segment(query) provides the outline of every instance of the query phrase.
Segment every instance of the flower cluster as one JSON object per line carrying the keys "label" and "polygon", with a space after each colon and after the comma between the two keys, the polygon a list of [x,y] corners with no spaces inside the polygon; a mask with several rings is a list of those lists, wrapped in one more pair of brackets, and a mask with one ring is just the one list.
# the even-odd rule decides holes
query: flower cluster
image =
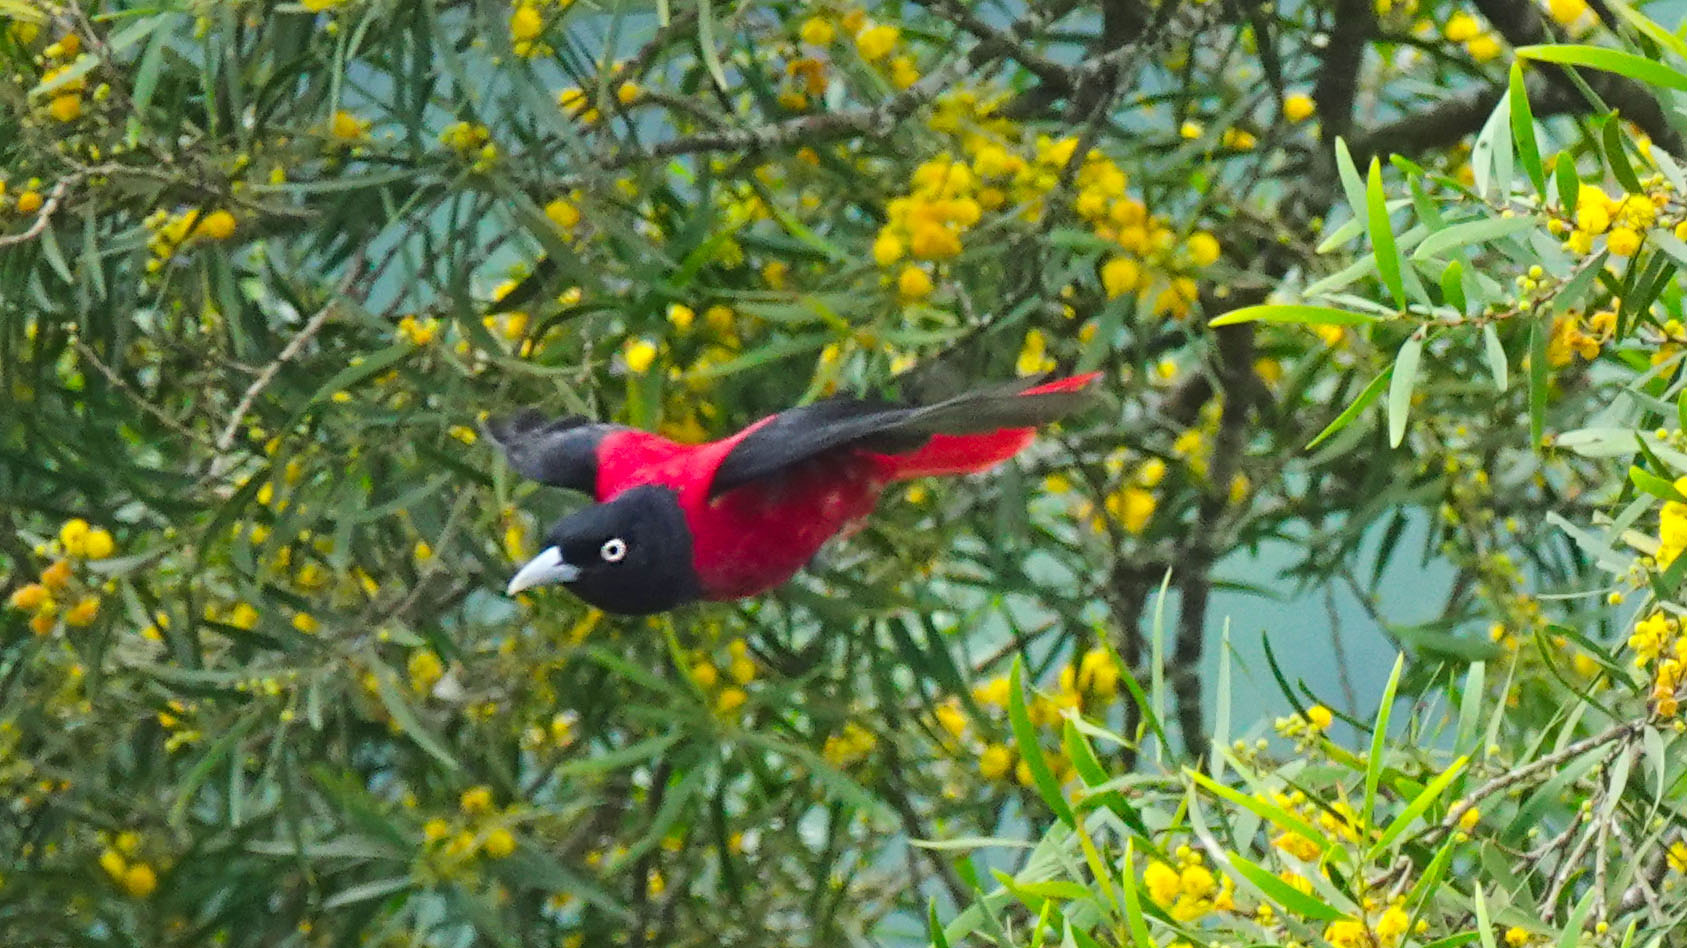
{"label": "flower cluster", "polygon": [[505,859],[516,851],[519,842],[510,827],[516,821],[514,808],[501,809],[495,806],[492,789],[484,785],[477,785],[462,792],[459,798],[459,813],[451,819],[435,817],[428,820],[420,827],[423,847],[421,859],[427,869],[439,878],[457,878],[482,858],[493,860]]}
{"label": "flower cluster", "polygon": [[38,636],[49,636],[62,622],[65,627],[77,628],[91,625],[99,614],[101,598],[90,577],[79,580],[72,564],[106,559],[116,550],[112,534],[102,528],[92,527],[84,520],[78,518],[64,522],[56,538],[37,547],[36,554],[53,558],[53,562],[41,571],[36,581],[22,586],[13,591],[8,601],[11,608],[31,614],[30,628]]}
{"label": "flower cluster", "polygon": [[733,714],[748,701],[749,695],[745,689],[758,678],[758,669],[750,656],[747,642],[742,639],[733,639],[727,643],[725,660],[701,650],[692,652],[690,666],[687,670],[690,678],[709,699],[712,709],[724,716]]}
{"label": "flower cluster", "polygon": [[157,873],[153,866],[143,859],[137,858],[138,851],[143,847],[140,835],[133,831],[124,831],[110,836],[108,846],[99,855],[98,864],[115,886],[128,896],[135,899],[145,899],[154,892],[158,884]]}
{"label": "flower cluster", "polygon": [[[1062,666],[1057,674],[1057,687],[1053,695],[1034,693],[1025,709],[1033,724],[1050,731],[1050,741],[1045,753],[1058,781],[1065,783],[1076,777],[1076,771],[1061,746],[1061,728],[1067,712],[1076,712],[1094,716],[1117,698],[1121,673],[1110,652],[1103,648],[1093,648]],[[985,738],[977,752],[979,773],[989,780],[1005,780],[1011,775],[1021,786],[1032,786],[1033,780],[1029,765],[1007,744]],[[1011,684],[1008,676],[998,676],[974,687],[973,698],[980,707],[1004,713],[1009,705]],[[958,743],[967,734],[967,720],[957,704],[947,703],[937,708],[937,723]]]}
{"label": "flower cluster", "polygon": [[238,221],[234,214],[224,209],[205,211],[199,208],[192,208],[174,213],[158,209],[144,221],[150,233],[147,245],[152,255],[147,264],[148,272],[157,272],[181,252],[203,243],[224,242],[234,237],[238,229]]}
{"label": "flower cluster", "polygon": [[1645,670],[1649,665],[1652,682],[1651,699],[1658,715],[1668,718],[1674,717],[1679,709],[1681,685],[1687,678],[1687,637],[1681,636],[1681,620],[1661,611],[1654,611],[1638,622],[1627,643],[1634,654],[1635,667]]}
{"label": "flower cluster", "polygon": [[1184,844],[1174,852],[1175,865],[1157,860],[1150,861],[1144,869],[1142,879],[1143,889],[1154,903],[1174,919],[1185,922],[1197,920],[1215,911],[1235,911],[1234,884],[1228,876],[1218,877],[1206,866],[1202,853]]}

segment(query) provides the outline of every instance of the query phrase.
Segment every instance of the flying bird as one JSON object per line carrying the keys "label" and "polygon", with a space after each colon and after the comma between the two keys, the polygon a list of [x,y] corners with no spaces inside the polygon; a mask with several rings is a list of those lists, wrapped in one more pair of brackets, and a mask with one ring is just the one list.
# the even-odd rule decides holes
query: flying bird
{"label": "flying bird", "polygon": [[722,440],[685,445],[648,432],[574,416],[551,420],[533,409],[486,425],[515,471],[540,482],[588,494],[598,502],[564,517],[547,532],[543,550],[518,570],[507,586],[509,596],[543,584],[561,584],[590,604],[611,613],[642,615],[666,611],[697,600],[732,600],[756,595],[782,583],[806,564],[830,538],[862,524],[888,484],[922,477],[980,472],[1008,459],[1030,444],[1037,426],[1055,421],[1090,403],[1086,390],[1100,372],[1038,384],[1023,380],[981,389],[921,407],[868,398],[834,397],[771,415]]}

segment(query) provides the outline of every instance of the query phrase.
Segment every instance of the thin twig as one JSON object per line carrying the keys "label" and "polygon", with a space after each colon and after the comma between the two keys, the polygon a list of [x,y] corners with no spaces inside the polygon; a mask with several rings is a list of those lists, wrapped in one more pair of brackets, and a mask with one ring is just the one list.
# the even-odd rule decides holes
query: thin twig
{"label": "thin twig", "polygon": [[72,186],[81,181],[84,175],[79,172],[61,177],[37,212],[35,219],[29,228],[17,234],[0,237],[0,248],[29,241],[37,237],[46,230],[51,217],[56,211]]}

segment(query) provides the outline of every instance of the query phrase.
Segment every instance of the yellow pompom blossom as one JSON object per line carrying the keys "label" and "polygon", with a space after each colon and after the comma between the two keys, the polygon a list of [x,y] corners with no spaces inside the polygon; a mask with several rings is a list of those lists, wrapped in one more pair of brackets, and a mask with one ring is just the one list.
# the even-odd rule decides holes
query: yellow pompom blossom
{"label": "yellow pompom blossom", "polygon": [[903,269],[897,279],[897,294],[905,301],[911,302],[925,299],[933,290],[934,285],[930,274],[919,266],[909,265]]}
{"label": "yellow pompom blossom", "polygon": [[556,99],[559,107],[566,115],[588,124],[595,123],[600,116],[598,109],[593,106],[587,93],[578,87],[567,87],[558,92]]}
{"label": "yellow pompom blossom", "polygon": [[343,141],[357,141],[366,137],[370,127],[370,123],[349,111],[342,109],[336,111],[331,117],[328,124],[328,132],[333,138]]}
{"label": "yellow pompom blossom", "polygon": [[72,569],[68,560],[59,559],[42,571],[39,578],[41,583],[50,590],[62,589],[69,584],[72,576]]}
{"label": "yellow pompom blossom", "polygon": [[1178,861],[1176,866],[1157,860],[1150,861],[1143,871],[1143,887],[1151,900],[1178,921],[1195,921],[1213,912],[1234,909],[1233,884],[1228,877],[1218,878],[1205,864],[1200,854],[1187,846],[1177,848],[1175,857]]}
{"label": "yellow pompom blossom", "polygon": [[1613,255],[1621,257],[1632,257],[1638,250],[1641,243],[1641,236],[1635,231],[1627,227],[1618,227],[1611,230],[1607,237],[1607,247]]}
{"label": "yellow pompom blossom", "polygon": [[889,77],[893,86],[900,90],[905,90],[917,83],[921,77],[916,61],[912,56],[906,55],[893,57],[890,63],[889,70]]}
{"label": "yellow pompom blossom", "polygon": [[17,610],[33,612],[52,602],[51,594],[45,585],[37,583],[31,583],[18,588],[11,595],[8,600],[10,607]]}
{"label": "yellow pompom blossom", "polygon": [[736,687],[728,687],[720,692],[715,701],[715,710],[721,714],[729,714],[741,708],[748,701],[748,695],[743,689]]}
{"label": "yellow pompom blossom", "polygon": [[1302,93],[1296,93],[1285,97],[1282,108],[1284,116],[1289,122],[1296,123],[1304,121],[1315,113],[1316,107],[1313,99],[1309,95]]}
{"label": "yellow pompom blossom", "polygon": [[528,3],[520,3],[512,11],[508,20],[509,33],[518,53],[524,53],[523,44],[531,47],[533,41],[541,35],[544,29],[544,19],[537,7]]}
{"label": "yellow pompom blossom", "polygon": [[1470,40],[1466,44],[1466,49],[1472,59],[1479,63],[1489,62],[1499,57],[1503,51],[1503,45],[1497,37],[1490,33],[1485,33]]}
{"label": "yellow pompom blossom", "polygon": [[52,98],[48,104],[47,111],[50,116],[59,122],[66,123],[76,120],[82,115],[83,107],[83,101],[80,95],[67,93],[58,95]]}
{"label": "yellow pompom blossom", "polygon": [[547,218],[560,230],[566,232],[571,232],[581,223],[582,215],[576,202],[578,192],[568,198],[556,198],[545,205],[544,212]]}
{"label": "yellow pompom blossom", "polygon": [[1055,366],[1055,360],[1046,353],[1046,341],[1044,335],[1040,330],[1034,328],[1027,331],[1016,364],[1016,371],[1021,376],[1037,375],[1052,370]]}
{"label": "yellow pompom blossom", "polygon": [[493,797],[491,788],[484,785],[478,785],[460,793],[459,808],[466,815],[475,815],[487,813],[491,810],[493,803]]}
{"label": "yellow pompom blossom", "polygon": [[847,723],[839,733],[828,736],[822,750],[823,758],[836,767],[846,767],[861,761],[877,747],[877,741],[874,734],[852,721]]}
{"label": "yellow pompom blossom", "polygon": [[1476,37],[1482,33],[1482,26],[1476,18],[1467,12],[1460,11],[1453,14],[1443,27],[1443,35],[1450,41],[1457,43],[1464,43]]}
{"label": "yellow pompom blossom", "polygon": [[[1106,496],[1104,504],[1106,512],[1128,532],[1134,535],[1141,535],[1151,521],[1158,505],[1157,499],[1151,491],[1134,485],[1126,485]],[[1098,526],[1098,532],[1104,531],[1104,527]]]}
{"label": "yellow pompom blossom", "polygon": [[1189,237],[1186,245],[1191,259],[1198,267],[1208,267],[1217,262],[1221,254],[1221,248],[1218,240],[1211,234],[1200,230]]}
{"label": "yellow pompom blossom", "polygon": [[979,757],[979,773],[988,780],[999,780],[1005,777],[1014,767],[1015,758],[1013,752],[1004,744],[990,744],[984,748]]}
{"label": "yellow pompom blossom", "polygon": [[85,596],[64,613],[64,620],[67,626],[76,627],[84,627],[91,624],[97,616],[99,610],[100,600],[94,596]]}
{"label": "yellow pompom blossom", "polygon": [[1135,292],[1142,287],[1142,268],[1136,260],[1122,255],[1109,259],[1101,268],[1101,280],[1104,291],[1110,300]]}
{"label": "yellow pompom blossom", "polygon": [[397,329],[397,336],[413,346],[424,346],[434,341],[438,334],[438,320],[431,318],[420,320],[415,317],[407,315],[400,320]]}
{"label": "yellow pompom blossom", "polygon": [[1010,680],[1005,676],[998,676],[973,688],[974,699],[980,704],[1005,709],[1008,705],[1010,690]]}
{"label": "yellow pompom blossom", "polygon": [[517,845],[515,837],[508,829],[501,827],[495,827],[488,832],[482,845],[482,850],[489,859],[503,859],[514,853]]}
{"label": "yellow pompom blossom", "polygon": [[67,554],[73,557],[79,557],[83,555],[85,540],[91,528],[87,521],[79,518],[75,518],[65,522],[61,527],[58,536],[59,542]]}
{"label": "yellow pompom blossom", "polygon": [[41,194],[37,190],[29,189],[19,193],[15,205],[18,213],[29,214],[34,213],[42,207],[44,200]]}
{"label": "yellow pompom blossom", "polygon": [[194,236],[216,241],[227,240],[235,234],[237,227],[237,221],[233,214],[228,211],[219,209],[206,214],[194,227]]}
{"label": "yellow pompom blossom", "polygon": [[634,337],[626,341],[622,348],[622,359],[628,371],[636,375],[642,375],[649,371],[657,356],[657,346],[649,340],[641,337]]}
{"label": "yellow pompom blossom", "polygon": [[816,46],[827,46],[834,40],[836,33],[834,26],[828,19],[820,16],[812,16],[803,21],[799,30],[799,34],[804,42]]}
{"label": "yellow pompom blossom", "polygon": [[1590,13],[1590,8],[1586,0],[1547,0],[1546,7],[1552,19],[1560,25],[1568,28],[1574,26]]}
{"label": "yellow pompom blossom", "polygon": [[882,59],[894,50],[900,38],[900,29],[894,25],[875,24],[866,26],[856,34],[856,47],[858,52],[865,61],[872,62]]}

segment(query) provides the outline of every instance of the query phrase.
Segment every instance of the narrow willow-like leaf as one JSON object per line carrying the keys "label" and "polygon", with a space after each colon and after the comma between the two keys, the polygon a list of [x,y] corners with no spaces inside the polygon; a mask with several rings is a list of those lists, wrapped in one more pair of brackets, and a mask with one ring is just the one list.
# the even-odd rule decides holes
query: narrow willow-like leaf
{"label": "narrow willow-like leaf", "polygon": [[1424,331],[1420,328],[1411,335],[1402,346],[1396,360],[1389,390],[1387,409],[1389,440],[1391,447],[1398,447],[1402,441],[1410,411],[1410,407],[1424,341]]}
{"label": "narrow willow-like leaf", "polygon": [[1529,398],[1529,422],[1531,443],[1537,451],[1541,449],[1544,434],[1545,412],[1548,384],[1547,347],[1547,332],[1541,319],[1531,321],[1530,334]]}
{"label": "narrow willow-like leaf", "polygon": [[1437,802],[1451,784],[1463,771],[1469,760],[1468,756],[1462,756],[1427,785],[1395,818],[1371,847],[1368,858],[1374,859],[1383,852],[1407,829],[1432,806]]}
{"label": "narrow willow-like leaf", "polygon": [[1074,814],[1064,797],[1044,755],[1035,725],[1031,722],[1025,702],[1023,686],[1023,662],[1016,656],[1009,678],[1009,716],[1020,758],[1027,764],[1039,795],[1060,820],[1068,826],[1075,825]]}
{"label": "narrow willow-like leaf", "polygon": [[1395,366],[1391,365],[1371,381],[1360,393],[1350,405],[1305,446],[1305,450],[1310,450],[1344,428],[1378,397],[1388,384],[1394,371]]}
{"label": "narrow willow-like leaf", "polygon": [[1497,332],[1492,323],[1484,323],[1482,331],[1486,359],[1497,390],[1503,392],[1508,388],[1509,377],[1507,356]]}
{"label": "narrow willow-like leaf", "polygon": [[1526,45],[1515,50],[1516,55],[1523,59],[1587,67],[1622,75],[1648,85],[1660,86],[1678,91],[1687,91],[1687,73],[1654,60],[1636,54],[1608,48],[1573,44]]}
{"label": "narrow willow-like leaf", "polygon": [[1534,125],[1534,121],[1523,78],[1521,63],[1514,61],[1510,69],[1509,82],[1510,119],[1514,145],[1519,159],[1538,192],[1544,200],[1547,191],[1546,178]]}
{"label": "narrow willow-like leaf", "polygon": [[1413,260],[1429,259],[1448,250],[1473,244],[1490,242],[1539,227],[1539,221],[1531,216],[1510,217],[1484,217],[1451,225],[1428,236],[1412,251]]}
{"label": "narrow willow-like leaf", "polygon": [[1392,707],[1404,665],[1404,653],[1400,653],[1397,658],[1379,704],[1379,708],[1374,724],[1369,754],[1366,764],[1363,804],[1360,815],[1363,823],[1367,828],[1373,825],[1376,793],[1382,772],[1386,737],[1391,718]]}
{"label": "narrow willow-like leaf", "polygon": [[1467,310],[1468,304],[1463,285],[1463,264],[1456,259],[1449,261],[1441,273],[1439,282],[1444,302],[1464,314]]}
{"label": "narrow willow-like leaf", "polygon": [[1393,296],[1398,307],[1403,310],[1406,304],[1405,288],[1401,273],[1402,263],[1392,230],[1382,183],[1380,162],[1374,157],[1368,171],[1366,189],[1368,229],[1380,278]]}
{"label": "narrow willow-like leaf", "polygon": [[1376,322],[1377,317],[1357,312],[1330,307],[1301,304],[1264,304],[1241,308],[1212,319],[1208,325],[1218,327],[1257,321],[1266,322],[1318,325],[1360,325]]}
{"label": "narrow willow-like leaf", "polygon": [[1620,121],[1614,116],[1605,121],[1601,136],[1601,140],[1606,159],[1613,176],[1630,194],[1644,194],[1645,190],[1638,177],[1628,156],[1624,142],[1624,134],[1620,126]]}
{"label": "narrow willow-like leaf", "polygon": [[1356,221],[1365,219],[1366,195],[1365,186],[1344,140],[1338,137],[1335,146],[1335,151],[1338,174]]}
{"label": "narrow willow-like leaf", "polygon": [[1325,921],[1332,921],[1345,917],[1345,913],[1315,896],[1301,891],[1271,872],[1234,852],[1225,854],[1226,861],[1248,882],[1260,890],[1263,894],[1293,915]]}
{"label": "narrow willow-like leaf", "polygon": [[1567,217],[1574,216],[1579,199],[1580,187],[1580,179],[1573,160],[1567,151],[1560,151],[1555,162],[1555,180],[1562,212]]}
{"label": "narrow willow-like leaf", "polygon": [[1628,479],[1641,491],[1659,499],[1669,502],[1687,502],[1687,498],[1678,491],[1671,481],[1633,465],[1628,468]]}

